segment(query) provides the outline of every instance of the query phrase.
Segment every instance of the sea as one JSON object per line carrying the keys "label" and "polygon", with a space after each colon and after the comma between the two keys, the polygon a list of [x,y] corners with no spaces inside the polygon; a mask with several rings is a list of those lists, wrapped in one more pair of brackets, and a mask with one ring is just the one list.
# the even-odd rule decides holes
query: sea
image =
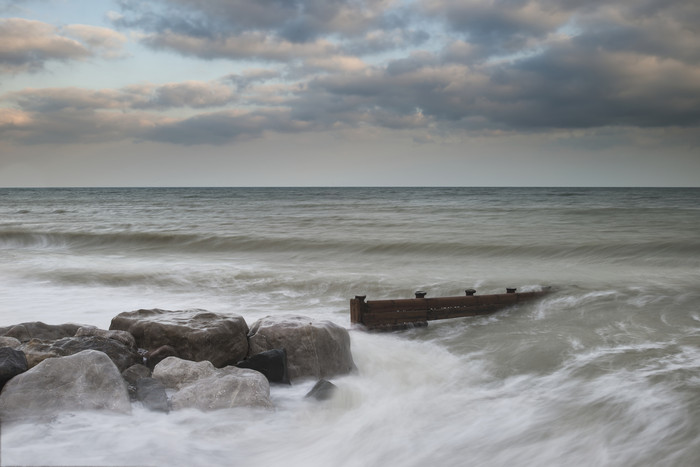
{"label": "sea", "polygon": [[[0,465],[173,466],[684,466],[700,466],[700,188],[357,188],[104,188],[0,189],[0,327],[29,321],[88,324],[106,328],[117,314],[142,308],[199,309],[243,316],[249,325],[268,315],[295,314],[333,322],[348,329],[357,373],[331,378],[338,389],[331,401],[305,399],[315,380],[270,387],[274,410],[237,409],[202,412],[192,409],[155,414],[135,403],[131,415],[96,412],[64,413],[46,422],[3,424],[0,443]],[[433,297],[462,295],[470,287],[480,294],[503,293],[508,286],[524,291],[552,286],[551,295],[485,316],[431,321],[428,327],[389,333],[369,333],[350,324],[349,300],[358,294],[372,299],[411,298],[418,289]]]}

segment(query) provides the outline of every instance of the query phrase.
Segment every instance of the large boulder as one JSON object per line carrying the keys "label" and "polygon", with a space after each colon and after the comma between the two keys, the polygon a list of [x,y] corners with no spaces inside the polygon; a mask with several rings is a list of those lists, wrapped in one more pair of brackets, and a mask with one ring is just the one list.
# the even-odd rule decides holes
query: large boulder
{"label": "large boulder", "polygon": [[16,350],[10,347],[0,347],[0,391],[8,381],[14,377],[28,370],[28,364],[25,355],[22,351]]}
{"label": "large boulder", "polygon": [[34,367],[42,361],[48,358],[61,357],[75,354],[85,350],[97,350],[107,354],[121,372],[142,360],[135,348],[126,346],[118,340],[103,337],[89,336],[69,337],[51,341],[45,341],[34,339],[22,344],[20,348],[26,355],[30,367]]}
{"label": "large boulder", "polygon": [[41,417],[54,415],[64,411],[95,410],[105,410],[129,414],[131,407],[126,385],[117,368],[107,355],[102,352],[94,350],[86,350],[70,356],[45,360],[35,367],[13,378],[8,382],[0,395],[0,416],[4,420],[37,416]]}
{"label": "large boulder", "polygon": [[249,328],[242,316],[218,314],[199,309],[191,310],[171,311],[159,309],[143,310],[120,313],[111,321],[110,330],[126,330],[135,337],[138,347],[151,351],[166,345],[171,346],[180,358],[195,361],[210,361],[216,367],[224,367],[244,359],[248,351],[247,333]]}
{"label": "large boulder", "polygon": [[71,323],[56,325],[49,325],[42,322],[28,322],[1,328],[0,329],[0,336],[6,336],[13,337],[22,342],[27,342],[32,339],[36,339],[48,341],[74,336],[81,325]]}
{"label": "large boulder", "polygon": [[251,355],[274,349],[285,348],[287,353],[288,373],[290,380],[300,378],[311,378],[320,379],[350,373],[356,369],[350,349],[350,338],[346,329],[328,321],[318,321],[304,316],[288,315],[268,316],[259,320],[252,325],[248,336]]}
{"label": "large boulder", "polygon": [[208,361],[193,362],[175,357],[168,357],[157,365],[153,372],[153,378],[161,382],[165,387],[174,391],[170,399],[172,409],[195,408],[203,411],[239,407],[273,408],[269,397],[270,389],[267,379],[260,372],[229,366],[218,370]]}

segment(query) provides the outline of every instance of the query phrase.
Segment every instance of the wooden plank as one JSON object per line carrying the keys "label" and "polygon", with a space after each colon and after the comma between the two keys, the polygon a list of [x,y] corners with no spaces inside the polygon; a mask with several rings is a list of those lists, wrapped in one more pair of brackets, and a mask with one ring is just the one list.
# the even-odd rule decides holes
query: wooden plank
{"label": "wooden plank", "polygon": [[491,304],[481,305],[460,308],[455,308],[431,310],[427,313],[427,320],[434,320],[483,315],[486,314],[490,314],[504,308],[500,306]]}
{"label": "wooden plank", "polygon": [[426,321],[428,316],[427,310],[415,310],[411,311],[384,312],[378,313],[368,313],[363,316],[363,321],[362,323],[368,326],[384,324],[393,324],[418,321]]}

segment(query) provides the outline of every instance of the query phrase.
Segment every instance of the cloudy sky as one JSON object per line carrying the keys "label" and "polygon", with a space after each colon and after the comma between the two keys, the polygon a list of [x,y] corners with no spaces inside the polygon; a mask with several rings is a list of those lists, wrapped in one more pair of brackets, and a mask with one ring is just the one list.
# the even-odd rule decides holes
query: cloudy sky
{"label": "cloudy sky", "polygon": [[700,186],[700,2],[694,0],[43,0],[0,0],[0,186],[269,186],[410,185],[499,186]]}

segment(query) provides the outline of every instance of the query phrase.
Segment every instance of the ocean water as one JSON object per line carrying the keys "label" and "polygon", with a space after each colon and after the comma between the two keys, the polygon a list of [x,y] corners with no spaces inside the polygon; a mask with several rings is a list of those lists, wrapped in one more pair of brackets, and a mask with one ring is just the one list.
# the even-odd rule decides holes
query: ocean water
{"label": "ocean water", "polygon": [[[127,188],[121,189],[0,189],[0,327],[28,321],[87,323],[106,328],[115,314],[140,308],[199,309],[243,315],[249,324],[266,315],[292,313],[330,320],[349,329],[357,373],[332,379],[339,389],[333,401],[312,403],[303,397],[315,381],[298,381],[291,387],[272,386],[273,411],[238,409],[203,413],[193,410],[159,414],[134,406],[133,414],[66,413],[42,425],[23,423],[1,426],[0,465],[190,466],[195,465],[272,466],[685,466],[700,466],[700,189],[472,188]],[[369,299],[410,298],[417,289],[434,296],[462,295],[465,288],[476,288],[478,294],[503,292],[506,286],[526,290],[553,285],[553,295],[488,316],[431,322],[428,327],[388,334],[368,333],[350,327],[349,298],[366,294]]]}

